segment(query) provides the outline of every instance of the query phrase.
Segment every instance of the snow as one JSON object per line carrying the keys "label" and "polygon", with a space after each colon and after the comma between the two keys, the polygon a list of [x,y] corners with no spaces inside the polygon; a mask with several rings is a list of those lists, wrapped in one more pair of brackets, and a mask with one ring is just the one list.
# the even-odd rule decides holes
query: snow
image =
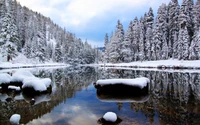
{"label": "snow", "polygon": [[8,89],[13,89],[17,91],[20,91],[21,90],[20,87],[12,86],[8,86]]}
{"label": "snow", "polygon": [[111,122],[116,122],[117,118],[117,115],[113,112],[108,112],[106,113],[105,113],[103,117],[106,121]]}
{"label": "snow", "polygon": [[48,87],[49,87],[51,83],[51,79],[47,78],[41,79],[34,77],[30,78],[28,78],[23,80],[23,83],[22,88],[31,87],[35,88],[34,89],[34,90],[42,92],[40,91],[46,91]]}
{"label": "snow", "polygon": [[22,69],[18,70],[13,74],[13,75],[11,79],[12,82],[21,82],[26,78],[36,77],[32,74],[32,73],[26,70]]}
{"label": "snow", "polygon": [[10,118],[10,123],[13,124],[19,124],[19,122],[21,118],[22,117],[18,114],[13,114]]}
{"label": "snow", "polygon": [[141,88],[141,89],[147,86],[148,83],[150,82],[148,78],[142,77],[138,78],[132,79],[110,79],[98,80],[96,83],[96,85],[105,86],[103,85],[107,85],[122,84],[126,85],[135,86]]}
{"label": "snow", "polygon": [[11,79],[11,76],[9,74],[5,73],[1,73],[0,76],[0,84],[5,83],[3,84],[10,83]]}
{"label": "snow", "polygon": [[[16,71],[13,75],[13,76],[8,75],[10,74],[2,73],[0,75],[0,84],[5,83],[9,84],[11,82],[22,82],[22,88],[31,87],[32,87],[37,91],[46,91],[47,89],[51,84],[51,79],[47,78],[43,78],[41,79],[36,77],[30,72],[24,69],[20,69]],[[20,90],[20,87],[12,86],[7,87],[10,89],[14,89],[18,91]]]}
{"label": "snow", "polygon": [[113,63],[99,64],[100,66],[113,67],[130,67],[145,68],[156,68],[160,66],[171,67],[177,66],[181,67],[196,68],[200,68],[200,60],[196,60],[190,61],[186,60],[168,59],[170,60],[166,60],[150,61],[144,61],[142,62],[140,61],[128,63],[121,63],[115,64]]}
{"label": "snow", "polygon": [[67,67],[71,65],[67,64],[61,63],[56,63],[51,61],[43,63],[41,63],[35,60],[26,58],[27,57],[22,54],[20,54],[10,62],[5,62],[6,58],[5,60],[2,56],[1,58],[1,52],[0,54],[0,69],[16,68],[24,68],[39,67],[47,67],[62,66]]}

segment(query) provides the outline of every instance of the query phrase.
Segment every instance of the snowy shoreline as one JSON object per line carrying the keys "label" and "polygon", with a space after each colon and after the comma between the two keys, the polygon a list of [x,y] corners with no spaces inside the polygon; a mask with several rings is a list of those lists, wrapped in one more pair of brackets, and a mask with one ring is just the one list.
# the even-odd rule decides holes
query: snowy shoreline
{"label": "snowy shoreline", "polygon": [[17,63],[2,62],[0,62],[0,70],[3,69],[19,68],[28,68],[43,67],[53,67],[60,66],[58,67],[62,66],[66,67],[71,66],[69,64],[59,63],[51,63],[37,64],[31,64]]}
{"label": "snowy shoreline", "polygon": [[[86,64],[82,66],[92,66],[109,67],[129,68],[146,69],[170,69],[174,70],[183,69],[188,69],[199,70],[200,68],[200,60],[195,60],[191,61],[187,60],[183,60],[169,59],[171,60],[167,60],[151,61],[144,61],[142,62],[140,61],[128,63],[108,63],[90,64]],[[43,67],[53,67],[62,66],[66,67],[70,66],[69,64],[59,63],[46,63],[40,64],[22,63],[16,63],[4,62],[0,62],[0,69],[4,69],[21,68],[26,68]]]}
{"label": "snowy shoreline", "polygon": [[116,64],[112,63],[108,63],[102,64],[104,63],[98,64],[98,65],[102,67],[119,67],[136,68],[149,68],[166,69],[200,69],[200,60],[189,61],[187,60],[188,61],[181,60],[177,60],[169,59],[171,60],[167,60],[151,61],[146,61],[140,62],[142,61],[127,63],[118,63]]}

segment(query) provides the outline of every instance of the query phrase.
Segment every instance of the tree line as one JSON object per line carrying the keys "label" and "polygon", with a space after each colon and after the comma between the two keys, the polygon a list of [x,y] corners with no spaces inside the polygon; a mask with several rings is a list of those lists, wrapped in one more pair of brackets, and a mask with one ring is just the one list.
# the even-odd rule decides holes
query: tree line
{"label": "tree line", "polygon": [[0,3],[0,55],[7,59],[8,62],[20,54],[24,54],[27,58],[37,60],[41,62],[49,61],[51,60],[55,62],[73,63],[92,63],[96,60],[96,56],[97,50],[93,48],[88,44],[87,40],[83,42],[81,39],[76,37],[73,33],[66,31],[66,29],[60,27],[56,24],[50,19],[37,12],[35,12],[24,6],[22,6],[15,0],[1,0]]}
{"label": "tree line", "polygon": [[139,19],[136,17],[130,23],[127,30],[125,32],[122,23],[118,19],[115,31],[111,33],[110,38],[106,32],[105,39],[104,50],[102,56],[102,60],[105,62],[111,62],[115,63],[124,62],[140,61],[163,60],[173,58],[173,59],[186,60],[200,60],[200,0],[196,0],[195,4],[193,0],[183,0],[181,5],[179,5],[178,0],[171,0],[168,5],[162,4],[159,8],[157,12],[157,16],[155,18],[152,8]]}

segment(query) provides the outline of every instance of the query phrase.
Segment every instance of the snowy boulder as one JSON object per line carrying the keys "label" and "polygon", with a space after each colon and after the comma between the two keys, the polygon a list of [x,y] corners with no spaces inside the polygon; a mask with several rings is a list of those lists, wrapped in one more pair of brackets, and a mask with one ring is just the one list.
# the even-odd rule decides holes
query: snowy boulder
{"label": "snowy boulder", "polygon": [[117,113],[112,112],[108,112],[106,113],[105,113],[103,117],[98,120],[98,123],[101,124],[119,124],[122,120],[115,114]]}
{"label": "snowy boulder", "polygon": [[11,82],[24,82],[22,81],[26,78],[31,78],[35,77],[32,73],[26,70],[24,70],[22,69],[17,71],[12,75]]}
{"label": "snowy boulder", "polygon": [[10,119],[10,123],[16,125],[18,125],[20,121],[21,117],[19,114],[15,114],[11,116]]}
{"label": "snowy boulder", "polygon": [[106,113],[105,113],[103,117],[106,121],[111,122],[116,122],[117,118],[117,115],[113,112],[108,112]]}
{"label": "snowy boulder", "polygon": [[148,94],[150,80],[148,78],[142,77],[141,78],[129,79],[112,79],[98,80],[94,85],[97,90],[97,95],[106,94],[110,94],[118,96],[134,96],[144,94]]}
{"label": "snowy boulder", "polygon": [[49,88],[50,88],[51,91],[51,79],[47,78],[40,79],[35,77],[31,77],[33,78],[28,78],[24,79],[22,83],[23,83],[22,88],[23,92],[27,93],[28,94],[34,94],[34,93],[36,94],[48,92]]}
{"label": "snowy boulder", "polygon": [[9,74],[5,73],[1,73],[0,76],[0,85],[3,84],[9,84],[11,80],[11,76]]}
{"label": "snowy boulder", "polygon": [[96,83],[96,85],[104,86],[107,85],[112,85],[121,84],[125,85],[138,87],[142,89],[143,88],[147,86],[147,85],[150,81],[149,79],[144,77],[139,77],[141,78],[129,79],[112,79],[98,80]]}

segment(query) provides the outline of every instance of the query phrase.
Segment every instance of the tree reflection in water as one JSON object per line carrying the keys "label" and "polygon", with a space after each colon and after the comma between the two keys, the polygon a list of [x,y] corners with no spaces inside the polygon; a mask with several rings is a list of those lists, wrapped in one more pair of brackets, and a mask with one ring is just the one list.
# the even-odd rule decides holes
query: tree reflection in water
{"label": "tree reflection in water", "polygon": [[103,77],[108,78],[113,78],[113,77],[115,73],[117,77],[122,78],[134,78],[140,76],[144,76],[150,79],[151,80],[150,89],[150,97],[148,101],[143,103],[130,103],[131,109],[137,112],[141,111],[149,120],[150,123],[155,124],[154,118],[155,120],[157,116],[159,120],[157,124],[175,124],[173,125],[180,124],[199,124],[198,118],[199,120],[200,116],[200,74],[198,73],[171,72],[159,71],[146,71],[124,70],[108,69],[102,71]]}
{"label": "tree reflection in water", "polygon": [[[199,124],[200,112],[200,73],[169,72],[161,71],[147,71],[115,69],[102,69],[87,67],[67,67],[69,68],[57,69],[34,69],[32,72],[38,77],[51,78],[54,84],[52,93],[38,97],[35,97],[38,101],[33,104],[30,103],[30,98],[24,96],[20,93],[9,93],[0,91],[0,124],[8,125],[10,116],[13,114],[21,114],[21,119],[20,123],[27,124],[31,124],[32,120],[36,121],[40,119],[44,119],[44,115],[49,118],[53,113],[60,115],[58,120],[50,123],[50,121],[45,124],[71,124],[72,117],[76,116],[80,123],[83,122],[81,118],[86,118],[85,122],[90,123],[88,117],[84,114],[90,114],[90,115],[94,121],[92,122],[97,124],[97,120],[103,116],[100,116],[109,110],[115,111],[123,121],[119,124],[163,124],[161,125],[170,124]],[[92,83],[99,79],[108,78],[135,78],[140,76],[144,76],[150,79],[150,89],[149,94],[139,98],[129,98],[123,102],[123,98],[111,100],[106,96],[98,96],[95,89],[92,85]],[[70,110],[70,106],[76,108],[76,109],[81,106],[84,110],[83,116],[79,111],[76,115]],[[63,118],[63,107],[69,109]],[[5,100],[10,96],[11,100]],[[92,113],[91,114],[89,113],[89,109]],[[75,102],[80,105],[77,106]],[[91,91],[88,90],[90,87]],[[132,101],[128,100],[132,99]]]}

